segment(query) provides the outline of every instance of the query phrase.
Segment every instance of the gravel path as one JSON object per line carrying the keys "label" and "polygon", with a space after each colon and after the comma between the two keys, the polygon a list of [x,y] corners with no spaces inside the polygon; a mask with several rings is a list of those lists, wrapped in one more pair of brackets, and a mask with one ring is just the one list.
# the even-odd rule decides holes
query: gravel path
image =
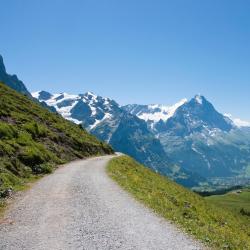
{"label": "gravel path", "polygon": [[94,250],[119,249],[157,250],[166,249],[202,249],[200,245],[178,230],[171,224],[160,218],[132,198],[107,176],[105,172],[105,167],[108,161],[113,156],[105,156],[72,162],[60,168],[54,173],[43,178],[39,181],[29,190],[21,195],[11,206],[4,220],[0,225],[0,249],[16,250],[21,249],[33,250],[82,249]]}

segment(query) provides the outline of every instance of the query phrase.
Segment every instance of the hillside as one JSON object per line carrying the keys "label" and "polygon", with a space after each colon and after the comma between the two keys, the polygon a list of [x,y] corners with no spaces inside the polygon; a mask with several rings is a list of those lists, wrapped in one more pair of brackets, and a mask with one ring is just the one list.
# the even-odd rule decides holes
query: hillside
{"label": "hillside", "polygon": [[17,189],[24,184],[25,180],[33,176],[51,172],[56,165],[61,164],[76,159],[94,155],[109,154],[113,152],[110,146],[97,140],[94,136],[88,134],[85,130],[71,122],[67,121],[59,115],[51,112],[47,110],[23,95],[16,92],[0,82],[0,196],[6,196],[6,191],[10,188]]}
{"label": "hillside", "polygon": [[249,225],[250,223],[250,188],[247,188],[243,189],[231,191],[223,195],[214,195],[206,197],[207,200],[215,205],[229,210],[238,216],[243,220]]}
{"label": "hillside", "polygon": [[110,176],[122,186],[125,190],[129,192],[138,200],[146,205],[160,215],[178,225],[188,233],[210,246],[216,249],[250,249],[249,225],[236,214],[214,205],[198,195],[184,188],[165,177],[159,175],[146,168],[127,156],[120,156],[122,157],[112,159],[109,164],[107,170]]}

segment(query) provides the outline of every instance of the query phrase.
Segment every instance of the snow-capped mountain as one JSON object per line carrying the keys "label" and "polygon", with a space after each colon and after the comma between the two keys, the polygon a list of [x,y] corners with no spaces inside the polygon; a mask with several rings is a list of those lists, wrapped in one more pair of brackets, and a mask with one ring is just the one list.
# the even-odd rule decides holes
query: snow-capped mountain
{"label": "snow-capped mountain", "polygon": [[173,116],[168,119],[165,124],[165,129],[168,133],[172,132],[173,135],[183,136],[187,136],[192,134],[196,132],[211,132],[215,130],[221,130],[219,131],[229,132],[234,126],[232,120],[216,111],[212,104],[208,101],[207,101],[205,97],[200,95],[197,95],[189,101],[177,108]]}
{"label": "snow-capped mountain", "polygon": [[[161,108],[151,109],[152,105],[148,106],[136,105],[125,106],[124,109],[135,114],[139,117],[143,118],[147,122],[148,126],[155,135],[161,142],[168,156],[178,165],[190,171],[198,173],[200,176],[209,177],[230,176],[241,169],[246,169],[250,160],[249,154],[250,148],[247,139],[243,140],[242,133],[249,139],[249,132],[247,135],[247,130],[243,132],[240,129],[230,117],[220,114],[204,96],[198,95],[188,101],[184,100],[174,105],[170,112],[163,113]],[[146,119],[150,116],[152,117],[156,113],[165,114],[159,119]],[[247,145],[246,148],[238,146],[243,144]],[[159,105],[153,105],[153,107],[162,107]],[[234,140],[238,137],[238,141]]]}
{"label": "snow-capped mountain", "polygon": [[130,104],[123,107],[126,110],[132,114],[133,114],[146,121],[151,121],[155,123],[160,121],[161,120],[166,121],[171,117],[173,116],[177,108],[181,106],[188,101],[186,100],[188,99],[182,99],[182,100],[175,104],[171,106],[162,105],[158,104],[144,105]]}
{"label": "snow-capped mountain", "polygon": [[[212,106],[206,99],[203,95],[197,95],[189,101],[185,98],[181,100],[175,104],[170,106],[159,104],[144,105],[136,104],[131,104],[123,106],[122,108],[130,113],[135,115],[139,118],[145,120],[150,128],[157,130],[162,128],[162,126],[164,130],[164,124],[166,124],[168,120],[174,116],[177,110],[181,107],[185,107],[190,106],[189,110],[193,111],[194,107],[198,113],[198,109],[205,114],[210,114],[210,118],[212,118],[211,112],[217,117],[221,117],[221,121],[225,120],[224,121],[229,124],[229,127],[233,126],[240,127],[250,127],[250,122],[244,121],[238,118],[233,118],[231,114],[226,114],[222,115],[215,110]],[[187,113],[183,110],[178,113],[185,113],[187,122],[187,124],[191,124],[191,119],[194,119],[194,117],[191,118],[192,114]],[[206,111],[204,110],[206,104],[206,108],[210,108],[207,106],[210,106],[212,112]],[[218,128],[218,121],[215,121],[214,126],[215,128]],[[196,125],[200,120],[201,116],[198,115],[198,120],[197,118]],[[210,123],[208,127],[213,127],[213,125]],[[192,121],[192,122],[194,126],[194,121]],[[208,126],[205,123],[204,126]]]}
{"label": "snow-capped mountain", "polygon": [[37,98],[40,101],[44,101],[47,105],[52,106],[56,109],[56,111],[60,114],[65,118],[77,124],[83,124],[86,129],[90,130],[94,129],[97,125],[107,119],[109,119],[119,111],[119,105],[114,101],[108,98],[104,98],[96,95],[91,92],[88,92],[84,94],[75,95],[64,93],[55,94],[51,94],[45,91],[40,91],[32,93],[33,97]]}
{"label": "snow-capped mountain", "polygon": [[156,126],[157,126],[157,123],[166,122],[169,118],[173,116],[177,108],[181,106],[188,101],[186,100],[188,99],[183,99],[171,106],[162,105],[158,104],[145,105],[131,104],[124,106],[123,105],[123,109],[132,114],[143,120],[145,120],[152,129]]}

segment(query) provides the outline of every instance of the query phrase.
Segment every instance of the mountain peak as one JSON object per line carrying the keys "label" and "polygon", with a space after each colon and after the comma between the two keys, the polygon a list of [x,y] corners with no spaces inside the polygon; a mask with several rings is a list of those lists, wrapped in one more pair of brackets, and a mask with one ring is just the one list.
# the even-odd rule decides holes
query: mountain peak
{"label": "mountain peak", "polygon": [[98,96],[93,93],[94,92],[89,91],[85,93],[85,96],[96,98]]}
{"label": "mountain peak", "polygon": [[33,97],[41,101],[45,101],[51,98],[52,96],[52,94],[46,91],[42,91],[44,90],[40,91],[39,91],[31,93]]}
{"label": "mountain peak", "polygon": [[204,98],[205,99],[202,95],[198,94],[197,96],[196,94],[194,98],[197,103],[202,105],[203,103]]}
{"label": "mountain peak", "polygon": [[24,94],[30,97],[31,97],[31,95],[22,81],[18,79],[19,78],[15,75],[11,75],[6,72],[6,69],[4,63],[3,58],[0,54],[0,82],[1,82],[13,89],[20,93]]}
{"label": "mountain peak", "polygon": [[3,58],[0,54],[0,72],[2,73],[6,73],[6,69],[4,63]]}

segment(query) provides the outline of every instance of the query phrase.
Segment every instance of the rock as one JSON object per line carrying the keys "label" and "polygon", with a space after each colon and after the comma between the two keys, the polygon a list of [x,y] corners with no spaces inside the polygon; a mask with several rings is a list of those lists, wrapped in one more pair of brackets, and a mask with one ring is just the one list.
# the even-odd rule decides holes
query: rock
{"label": "rock", "polygon": [[9,188],[1,192],[0,193],[0,197],[5,198],[12,196],[13,192],[13,189],[11,188]]}

